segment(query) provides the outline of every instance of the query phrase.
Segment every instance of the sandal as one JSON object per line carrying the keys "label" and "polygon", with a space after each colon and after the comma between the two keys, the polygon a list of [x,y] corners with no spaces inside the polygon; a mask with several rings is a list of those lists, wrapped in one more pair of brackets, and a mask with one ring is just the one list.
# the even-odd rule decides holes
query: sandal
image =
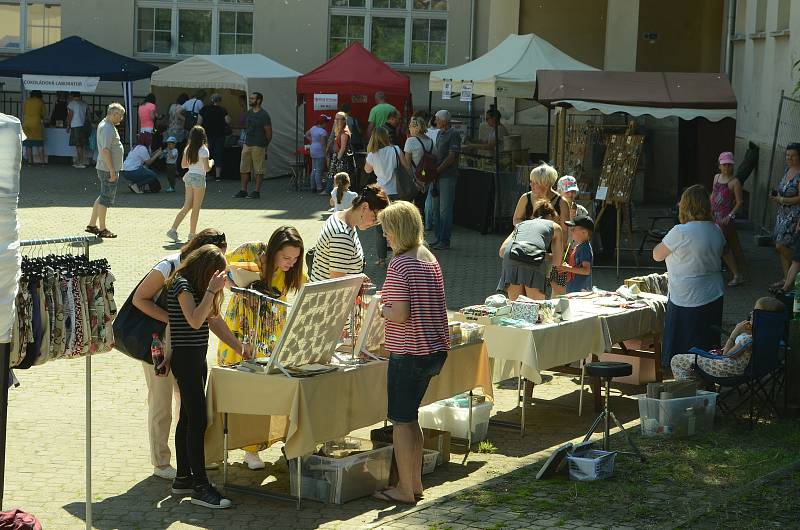
{"label": "sandal", "polygon": [[770,287],[769,290],[770,294],[771,294],[776,297],[780,298],[786,295],[786,291],[781,287],[780,288],[776,288]]}
{"label": "sandal", "polygon": [[104,230],[98,231],[96,235],[103,239],[110,238],[117,238],[118,236],[107,229],[102,229]]}
{"label": "sandal", "polygon": [[743,277],[739,276],[734,276],[732,280],[727,284],[728,286],[735,287],[741,285],[745,283],[745,279]]}
{"label": "sandal", "polygon": [[95,235],[99,233],[100,231],[96,226],[92,225],[87,225],[84,231]]}
{"label": "sandal", "polygon": [[392,496],[387,493],[388,490],[382,490],[374,493],[372,497],[375,499],[394,504],[401,504],[414,506],[417,504],[416,499],[414,502],[410,502],[398,499]]}

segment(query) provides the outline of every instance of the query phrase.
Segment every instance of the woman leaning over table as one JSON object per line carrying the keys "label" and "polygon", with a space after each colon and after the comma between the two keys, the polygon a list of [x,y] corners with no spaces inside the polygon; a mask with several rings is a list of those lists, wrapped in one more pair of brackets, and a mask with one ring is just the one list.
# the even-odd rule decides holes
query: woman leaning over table
{"label": "woman leaning over table", "polygon": [[726,242],[721,230],[713,221],[708,191],[702,185],[693,185],[683,192],[679,205],[679,224],[674,226],[653,250],[654,261],[665,261],[669,277],[667,310],[663,338],[662,367],[669,368],[672,355],[685,352],[694,346],[708,351],[719,346],[719,333],[715,330],[721,325],[723,305],[724,282],[721,270],[721,261]]}
{"label": "woman leaning over table", "polygon": [[395,253],[388,267],[382,293],[381,314],[386,318],[385,339],[386,349],[390,354],[387,378],[388,418],[394,425],[393,440],[399,478],[397,486],[374,493],[376,499],[396,504],[415,504],[423,492],[421,477],[423,438],[418,421],[418,410],[431,379],[440,373],[450,347],[447,312],[442,271],[435,257],[423,244],[423,222],[418,209],[411,203],[398,200],[378,215],[385,234]]}
{"label": "woman leaning over table", "polygon": [[352,274],[361,274],[364,269],[364,253],[357,230],[367,230],[376,224],[379,213],[389,205],[390,201],[380,186],[376,184],[370,184],[362,189],[361,193],[353,201],[352,205],[349,209],[333,213],[324,224],[313,250],[313,262],[310,268],[310,277],[312,281],[320,281]]}
{"label": "woman leaning over table", "polygon": [[[261,278],[249,287],[285,302],[289,293],[297,291],[308,279],[303,270],[304,243],[299,233],[293,226],[283,226],[274,231],[267,244],[260,242],[245,243],[225,256],[229,267],[234,263],[255,263]],[[251,315],[242,315],[240,311],[242,307],[236,297],[231,296],[224,317],[226,323],[236,336],[242,339],[241,320],[246,317],[252,321]],[[230,366],[243,360],[240,351],[220,340],[217,354],[219,366]],[[251,469],[261,469],[266,466],[260,458],[258,445],[244,447],[245,453],[244,463]],[[275,340],[279,338],[282,328],[278,327],[274,330]]]}
{"label": "woman leaning over table", "polygon": [[[151,458],[154,469],[153,475],[169,480],[175,479],[176,470],[170,464],[171,454],[168,442],[172,417],[173,398],[177,409],[179,408],[180,398],[174,375],[169,370],[165,377],[156,376],[154,368],[151,364],[142,362],[148,389],[148,428]],[[201,231],[180,249],[180,252],[167,256],[156,264],[143,280],[134,293],[133,305],[145,314],[162,322],[168,323],[168,311],[157,303],[167,279],[178,267],[183,259],[193,251],[207,244],[214,244],[224,252],[227,247],[225,234],[216,229],[208,228]],[[210,320],[210,328],[220,339],[230,341],[240,353],[243,347],[220,317]],[[161,342],[165,355],[165,362],[169,363],[170,353],[169,326]]]}

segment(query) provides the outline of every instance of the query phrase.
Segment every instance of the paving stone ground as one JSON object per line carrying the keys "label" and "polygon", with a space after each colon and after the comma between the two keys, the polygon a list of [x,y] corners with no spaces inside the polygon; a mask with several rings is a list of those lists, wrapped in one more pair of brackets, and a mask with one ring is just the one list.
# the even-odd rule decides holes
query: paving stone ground
{"label": "paving stone ground", "polygon": [[[152,476],[147,445],[145,386],[140,365],[115,351],[92,358],[93,470],[93,511],[95,528],[351,528],[367,526],[394,528],[427,528],[460,507],[459,501],[447,500],[439,505],[437,499],[510,472],[539,459],[549,448],[583,434],[594,415],[576,416],[578,386],[572,377],[556,375],[536,390],[537,401],[528,414],[526,437],[513,430],[490,427],[489,438],[498,449],[494,454],[473,453],[462,467],[460,456],[425,479],[426,497],[418,511],[401,510],[365,498],[339,507],[306,502],[300,512],[293,505],[232,493],[236,508],[225,511],[208,511],[169,494],[169,483]],[[46,528],[70,529],[84,526],[84,440],[85,364],[82,359],[57,361],[26,371],[15,372],[23,386],[10,391],[4,508],[19,506],[39,516]],[[309,247],[317,238],[327,198],[291,191],[287,179],[266,182],[261,200],[232,199],[239,186],[233,182],[210,182],[199,226],[213,226],[225,231],[230,245],[252,240],[266,240],[274,229],[283,224],[296,225]],[[91,247],[92,258],[107,257],[117,279],[117,303],[121,304],[144,273],[161,257],[177,249],[164,235],[183,199],[182,194],[136,195],[121,187],[115,208],[110,210],[108,226],[120,236]],[[99,187],[93,170],[77,170],[65,165],[23,169],[19,212],[23,239],[82,234]],[[456,227],[451,250],[438,253],[445,275],[448,306],[452,309],[479,302],[494,291],[499,273],[497,250],[503,235],[484,235]],[[744,238],[752,281],[726,295],[725,319],[728,324],[741,320],[767,284],[778,276],[777,260],[770,249],[754,248],[748,234]],[[233,480],[247,482],[285,481],[285,470],[278,463],[259,475],[237,464],[232,472]],[[493,414],[519,415],[514,409],[514,384],[498,383]],[[618,394],[612,403],[621,420],[634,426],[638,415],[633,400]],[[452,528],[485,528],[502,523],[502,512],[448,525]],[[373,233],[361,237],[368,254],[368,274],[380,284],[383,272],[372,265],[376,258]],[[610,269],[597,269],[594,283],[605,288],[615,288],[620,282]],[[581,521],[536,521],[535,526],[580,527]],[[637,387],[619,387],[628,396],[638,392]],[[221,481],[221,472],[211,472],[212,480]],[[241,452],[232,452],[232,461],[240,461]],[[216,351],[214,338],[209,351]]]}

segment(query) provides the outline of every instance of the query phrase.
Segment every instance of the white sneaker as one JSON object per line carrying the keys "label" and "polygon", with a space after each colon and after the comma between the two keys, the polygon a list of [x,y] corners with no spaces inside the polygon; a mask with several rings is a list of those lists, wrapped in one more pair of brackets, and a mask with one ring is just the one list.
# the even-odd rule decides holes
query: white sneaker
{"label": "white sneaker", "polygon": [[169,465],[164,468],[154,467],[153,475],[166,480],[174,480],[177,474],[176,469]]}
{"label": "white sneaker", "polygon": [[244,460],[250,470],[257,470],[265,468],[265,464],[261,459],[258,453],[246,452]]}
{"label": "white sneaker", "polygon": [[128,186],[131,191],[136,194],[142,194],[143,192],[139,187],[137,184],[133,183]]}
{"label": "white sneaker", "polygon": [[176,229],[170,228],[166,233],[167,237],[171,238],[176,243],[179,239],[178,233]]}

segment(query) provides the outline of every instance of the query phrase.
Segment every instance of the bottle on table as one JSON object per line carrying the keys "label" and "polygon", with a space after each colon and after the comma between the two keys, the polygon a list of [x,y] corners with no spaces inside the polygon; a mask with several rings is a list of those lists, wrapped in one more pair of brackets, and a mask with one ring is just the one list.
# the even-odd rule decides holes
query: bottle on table
{"label": "bottle on table", "polygon": [[160,366],[165,361],[162,344],[160,339],[158,333],[152,333],[151,351],[151,355],[154,367],[155,373],[158,376],[167,376],[167,368]]}

